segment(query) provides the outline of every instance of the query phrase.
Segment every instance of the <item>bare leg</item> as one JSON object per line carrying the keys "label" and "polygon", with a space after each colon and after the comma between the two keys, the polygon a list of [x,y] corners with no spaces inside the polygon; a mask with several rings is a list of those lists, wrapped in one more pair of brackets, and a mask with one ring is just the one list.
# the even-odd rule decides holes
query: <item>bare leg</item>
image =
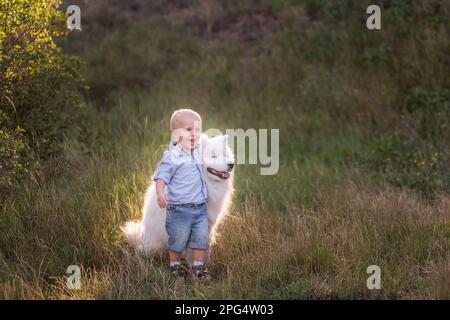
{"label": "bare leg", "polygon": [[206,250],[202,249],[194,249],[194,248],[192,249],[193,259],[195,261],[200,261],[205,262],[206,254]]}
{"label": "bare leg", "polygon": [[171,262],[177,261],[181,261],[180,260],[181,253],[179,252],[173,251],[169,251],[169,258]]}

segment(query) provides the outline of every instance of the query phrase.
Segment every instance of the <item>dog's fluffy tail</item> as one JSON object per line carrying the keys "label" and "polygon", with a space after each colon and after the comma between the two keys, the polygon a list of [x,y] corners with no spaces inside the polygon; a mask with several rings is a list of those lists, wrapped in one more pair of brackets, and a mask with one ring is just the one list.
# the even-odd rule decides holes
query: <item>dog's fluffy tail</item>
{"label": "dog's fluffy tail", "polygon": [[139,222],[133,221],[127,221],[121,228],[121,229],[124,233],[129,244],[131,246],[136,249],[138,249],[141,245],[141,226]]}

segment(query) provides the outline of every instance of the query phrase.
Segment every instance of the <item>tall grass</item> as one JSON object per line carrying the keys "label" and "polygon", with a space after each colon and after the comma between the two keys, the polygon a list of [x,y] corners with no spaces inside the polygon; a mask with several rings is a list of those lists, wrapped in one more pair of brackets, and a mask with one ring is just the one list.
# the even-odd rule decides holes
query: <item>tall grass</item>
{"label": "tall grass", "polygon": [[[178,289],[167,273],[166,258],[139,257],[128,249],[118,227],[126,220],[139,218],[146,186],[169,137],[167,130],[167,110],[157,96],[132,96],[112,109],[107,115],[97,119],[102,138],[91,154],[77,154],[75,148],[68,143],[66,161],[61,161],[59,174],[39,185],[24,185],[23,192],[7,200],[2,207],[2,275],[1,296],[8,298],[256,298],[448,298],[448,288],[445,283],[448,267],[450,247],[448,228],[450,201],[445,194],[430,204],[412,192],[375,184],[361,171],[346,164],[346,156],[364,147],[359,129],[349,127],[329,133],[322,131],[302,132],[302,138],[285,140],[281,147],[280,174],[270,177],[260,176],[258,166],[244,165],[236,167],[236,196],[230,215],[221,227],[219,240],[213,248],[211,269],[216,279],[211,286],[194,285]],[[365,287],[366,267],[374,263],[382,268],[382,290],[373,293]],[[65,282],[66,268],[73,263],[82,267],[82,290],[68,290]],[[205,106],[203,112],[206,128],[221,118]],[[318,120],[318,115],[301,114],[302,121],[310,125]]]}

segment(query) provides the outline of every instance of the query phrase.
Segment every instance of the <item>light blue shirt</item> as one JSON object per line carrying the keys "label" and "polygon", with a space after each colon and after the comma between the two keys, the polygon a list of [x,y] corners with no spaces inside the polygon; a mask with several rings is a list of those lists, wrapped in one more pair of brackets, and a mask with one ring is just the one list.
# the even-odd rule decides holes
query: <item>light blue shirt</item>
{"label": "light blue shirt", "polygon": [[152,178],[153,180],[162,179],[166,184],[166,190],[168,194],[168,204],[199,204],[207,201],[207,191],[204,174],[202,169],[198,147],[194,148],[190,154],[176,145],[176,142],[171,142],[169,146],[169,150],[164,152],[163,157],[159,164],[157,170]]}

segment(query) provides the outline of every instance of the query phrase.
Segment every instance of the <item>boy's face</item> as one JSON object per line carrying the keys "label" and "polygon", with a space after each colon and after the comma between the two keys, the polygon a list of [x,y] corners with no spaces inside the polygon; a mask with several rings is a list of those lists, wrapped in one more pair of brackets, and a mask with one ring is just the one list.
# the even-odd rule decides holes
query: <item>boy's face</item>
{"label": "boy's face", "polygon": [[200,138],[201,132],[201,121],[194,117],[186,117],[180,121],[177,129],[172,130],[172,133],[176,139],[183,149],[190,150],[194,149],[198,144]]}

